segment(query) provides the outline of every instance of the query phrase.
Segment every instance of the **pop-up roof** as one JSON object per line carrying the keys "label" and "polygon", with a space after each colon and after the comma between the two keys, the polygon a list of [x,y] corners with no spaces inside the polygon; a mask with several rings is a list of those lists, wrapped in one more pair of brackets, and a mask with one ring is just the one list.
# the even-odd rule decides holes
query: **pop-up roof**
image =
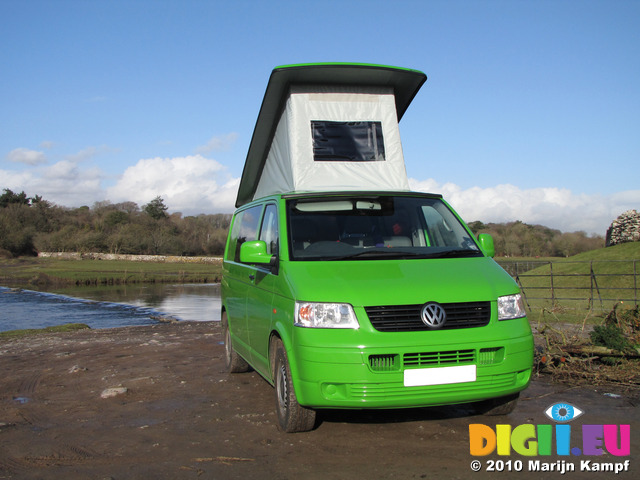
{"label": "pop-up roof", "polygon": [[409,190],[398,127],[398,122],[427,77],[422,72],[394,67],[363,64],[327,63],[283,66],[275,68],[270,77],[251,141],[240,184],[236,203],[237,207],[268,194],[304,191]]}

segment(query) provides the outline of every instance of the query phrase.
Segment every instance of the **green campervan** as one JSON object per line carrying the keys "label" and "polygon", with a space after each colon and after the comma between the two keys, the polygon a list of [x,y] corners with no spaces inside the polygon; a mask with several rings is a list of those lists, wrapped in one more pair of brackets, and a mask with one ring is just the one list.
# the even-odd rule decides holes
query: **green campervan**
{"label": "green campervan", "polygon": [[476,237],[440,195],[410,192],[397,123],[427,77],[420,71],[392,67],[360,64],[312,64],[277,67],[271,74],[247,156],[223,261],[222,308],[227,368],[234,373],[254,369],[274,386],[279,425],[286,432],[305,431],[314,427],[317,409],[401,408],[468,403],[499,413],[508,413],[530,381],[534,343],[517,283],[495,262],[492,238],[486,234]]}

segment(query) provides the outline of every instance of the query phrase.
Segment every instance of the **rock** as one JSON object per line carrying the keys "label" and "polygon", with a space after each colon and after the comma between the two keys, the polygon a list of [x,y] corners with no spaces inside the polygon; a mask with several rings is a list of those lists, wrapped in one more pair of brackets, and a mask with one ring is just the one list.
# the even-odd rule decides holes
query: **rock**
{"label": "rock", "polygon": [[128,389],[125,387],[111,387],[113,388],[108,388],[102,391],[101,395],[100,396],[104,399],[113,397],[127,393]]}
{"label": "rock", "polygon": [[176,323],[180,320],[172,316],[166,315],[150,315],[150,318],[161,323]]}
{"label": "rock", "polygon": [[635,210],[628,210],[620,215],[617,219],[613,221],[606,234],[606,247],[623,243],[640,241],[640,213]]}

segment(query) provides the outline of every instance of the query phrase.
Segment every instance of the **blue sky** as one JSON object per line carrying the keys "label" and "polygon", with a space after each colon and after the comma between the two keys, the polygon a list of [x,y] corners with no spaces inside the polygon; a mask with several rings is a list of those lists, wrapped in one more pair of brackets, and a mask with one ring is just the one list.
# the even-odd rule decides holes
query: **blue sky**
{"label": "blue sky", "polygon": [[135,201],[141,206],[160,194],[171,210],[186,214],[232,212],[237,185],[269,75],[276,65],[329,61],[377,63],[423,70],[429,78],[400,123],[407,171],[414,189],[442,193],[467,221],[501,222],[519,220],[569,231],[582,230],[603,235],[611,222],[626,209],[640,209],[640,1],[526,1],[407,1],[351,0],[315,2],[291,1],[128,1],[0,0],[0,187],[25,192],[68,207],[91,205],[97,201]]}

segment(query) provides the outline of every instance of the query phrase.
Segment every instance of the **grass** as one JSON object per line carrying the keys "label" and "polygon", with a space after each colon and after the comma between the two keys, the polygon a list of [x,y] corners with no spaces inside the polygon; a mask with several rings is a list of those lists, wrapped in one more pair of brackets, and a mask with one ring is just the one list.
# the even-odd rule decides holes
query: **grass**
{"label": "grass", "polygon": [[111,260],[77,260],[49,258],[22,257],[17,259],[0,259],[0,284],[10,286],[38,285],[42,286],[91,285],[105,285],[147,283],[218,283],[221,275],[221,265],[206,263],[170,263]]}
{"label": "grass", "polygon": [[[503,265],[517,261],[535,268],[519,275],[519,279],[526,295],[529,307],[529,317],[532,322],[544,321],[577,323],[594,322],[610,311],[615,304],[626,298],[634,298],[640,285],[640,241],[586,252],[569,258],[522,258],[496,259]],[[152,283],[218,283],[221,276],[221,265],[201,263],[166,263],[111,260],[78,260],[24,257],[17,259],[0,259],[0,284],[10,286],[31,286],[50,287]],[[551,269],[554,276],[554,289],[552,297],[550,281]],[[592,286],[591,268],[596,279]],[[541,266],[537,262],[548,262]],[[633,301],[624,303],[634,305]]]}
{"label": "grass", "polygon": [[[638,301],[640,282],[640,242],[633,242],[591,251],[568,258],[544,259],[547,263],[519,274],[518,279],[526,296],[532,319],[537,320],[552,314],[559,321],[581,322],[590,318],[597,319],[610,311],[617,304],[632,306]],[[528,259],[523,262],[534,260]]]}
{"label": "grass", "polygon": [[13,330],[0,332],[0,339],[16,338],[20,338],[25,336],[43,333],[69,332],[91,328],[88,325],[79,323],[70,323],[66,324],[48,327],[40,329],[27,329]]}

